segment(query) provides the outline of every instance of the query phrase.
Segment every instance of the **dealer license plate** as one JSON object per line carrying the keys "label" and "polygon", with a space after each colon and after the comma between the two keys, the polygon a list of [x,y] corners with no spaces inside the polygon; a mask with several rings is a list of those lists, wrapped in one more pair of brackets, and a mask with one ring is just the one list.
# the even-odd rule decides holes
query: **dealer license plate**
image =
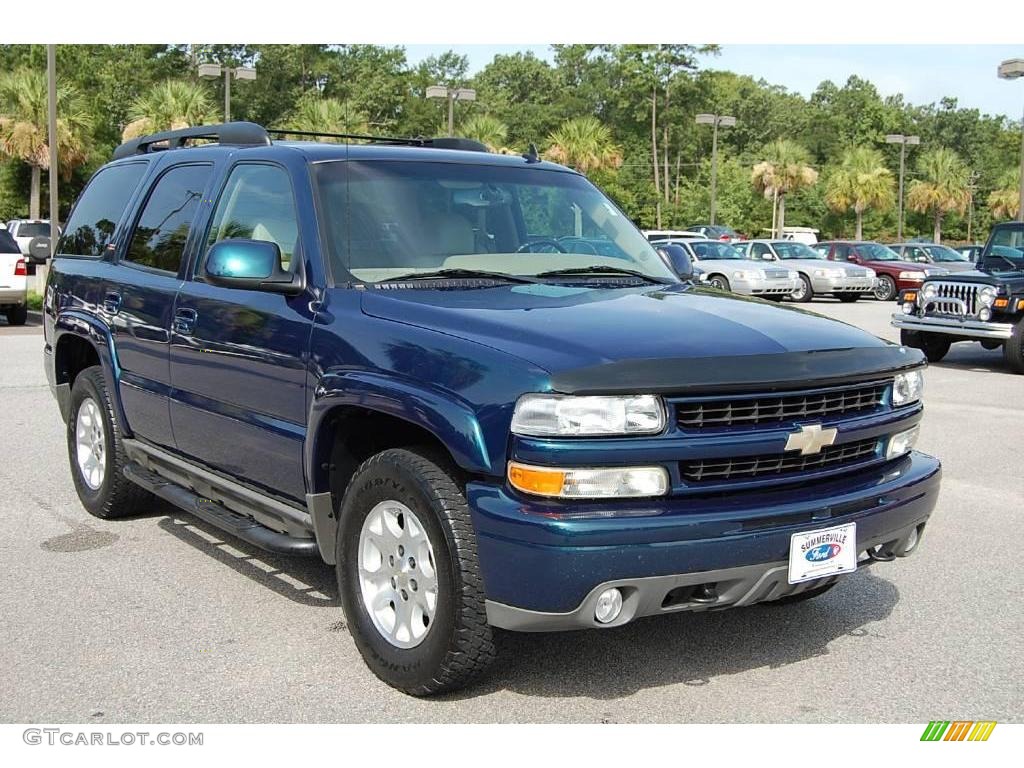
{"label": "dealer license plate", "polygon": [[806,581],[855,571],[857,566],[856,523],[849,523],[841,526],[809,532],[796,533],[791,536],[788,576],[788,583],[794,584]]}

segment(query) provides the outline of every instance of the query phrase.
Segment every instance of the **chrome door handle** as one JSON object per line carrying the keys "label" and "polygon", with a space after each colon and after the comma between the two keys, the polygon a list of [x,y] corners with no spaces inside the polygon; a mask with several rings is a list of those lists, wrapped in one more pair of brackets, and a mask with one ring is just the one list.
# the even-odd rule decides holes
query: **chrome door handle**
{"label": "chrome door handle", "polygon": [[104,311],[109,314],[114,315],[118,313],[122,302],[122,295],[118,292],[108,292],[105,296],[103,304]]}
{"label": "chrome door handle", "polygon": [[197,310],[185,308],[176,311],[173,323],[173,328],[175,332],[181,335],[191,335],[198,317]]}

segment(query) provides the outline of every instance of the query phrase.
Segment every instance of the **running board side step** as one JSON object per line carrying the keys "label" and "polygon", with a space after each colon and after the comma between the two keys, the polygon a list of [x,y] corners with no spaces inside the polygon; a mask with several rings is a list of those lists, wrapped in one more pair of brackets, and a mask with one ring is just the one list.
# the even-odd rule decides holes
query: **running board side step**
{"label": "running board side step", "polygon": [[123,473],[128,479],[159,497],[210,524],[260,549],[277,554],[291,556],[318,557],[320,553],[315,540],[311,538],[298,538],[274,531],[248,518],[230,511],[216,500],[202,497],[190,490],[178,485],[143,467],[136,462],[128,462],[123,468]]}

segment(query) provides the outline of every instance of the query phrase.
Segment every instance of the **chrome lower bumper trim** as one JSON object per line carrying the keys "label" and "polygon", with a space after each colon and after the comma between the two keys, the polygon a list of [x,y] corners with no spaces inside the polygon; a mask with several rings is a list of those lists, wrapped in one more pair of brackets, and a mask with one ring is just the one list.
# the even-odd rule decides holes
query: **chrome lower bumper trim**
{"label": "chrome lower bumper trim", "polygon": [[905,330],[936,333],[976,339],[991,339],[1006,340],[1011,337],[1014,327],[1012,323],[1005,323],[983,322],[975,320],[968,320],[958,321],[953,319],[921,317],[899,313],[894,313],[891,323],[894,327]]}

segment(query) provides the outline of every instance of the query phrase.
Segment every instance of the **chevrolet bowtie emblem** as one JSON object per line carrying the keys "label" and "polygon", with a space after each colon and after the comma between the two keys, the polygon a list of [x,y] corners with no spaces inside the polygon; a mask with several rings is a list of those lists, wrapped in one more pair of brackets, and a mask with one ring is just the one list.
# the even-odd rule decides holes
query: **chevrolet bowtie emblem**
{"label": "chevrolet bowtie emblem", "polygon": [[802,455],[818,454],[823,447],[832,445],[835,441],[837,434],[837,428],[823,428],[819,423],[810,425],[802,425],[798,431],[791,433],[788,437],[785,449],[787,451],[799,450]]}

